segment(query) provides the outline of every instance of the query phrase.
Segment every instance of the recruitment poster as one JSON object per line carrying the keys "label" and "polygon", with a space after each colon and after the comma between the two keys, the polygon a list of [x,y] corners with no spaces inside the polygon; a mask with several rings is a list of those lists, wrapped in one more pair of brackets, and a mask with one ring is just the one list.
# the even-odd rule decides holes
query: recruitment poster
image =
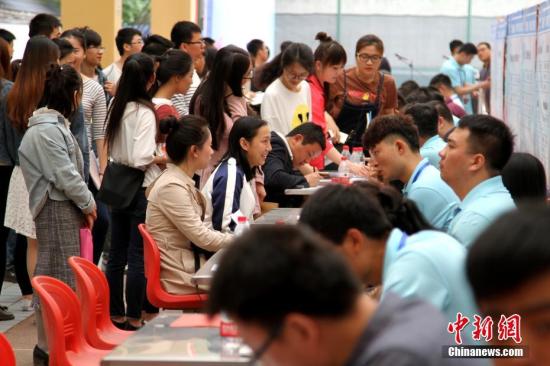
{"label": "recruitment poster", "polygon": [[536,125],[533,129],[533,134],[537,140],[537,150],[535,154],[542,162],[547,169],[547,181],[550,182],[550,100],[550,2],[546,2],[540,5],[539,14],[539,29],[537,39],[537,73],[536,77],[537,83],[538,105],[537,104],[538,116]]}
{"label": "recruitment poster", "polygon": [[504,75],[505,55],[506,43],[507,25],[506,18],[500,18],[492,29],[493,40],[492,41],[491,72],[491,114],[497,118],[504,119]]}

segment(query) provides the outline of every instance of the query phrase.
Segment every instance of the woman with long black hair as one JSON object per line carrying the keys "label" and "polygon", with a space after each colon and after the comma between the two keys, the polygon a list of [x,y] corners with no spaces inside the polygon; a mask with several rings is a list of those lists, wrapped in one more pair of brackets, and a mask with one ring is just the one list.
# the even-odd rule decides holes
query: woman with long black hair
{"label": "woman with long black hair", "polygon": [[[112,162],[107,168],[103,184],[109,184],[109,169],[112,173],[117,167],[122,174],[134,174],[138,169],[144,173],[134,192],[127,192],[126,203],[112,209],[112,237],[106,274],[110,289],[111,317],[115,325],[133,331],[142,325],[142,310],[150,314],[159,312],[146,299],[146,280],[144,276],[143,242],[138,230],[138,225],[144,222],[147,204],[145,190],[157,177],[162,172],[157,164],[166,164],[166,158],[155,156],[157,127],[155,110],[148,91],[155,82],[154,62],[151,57],[143,53],[139,53],[130,56],[124,64],[114,100],[109,110],[106,131],[106,139]],[[126,309],[123,300],[124,278],[124,267],[128,265],[126,285]]]}

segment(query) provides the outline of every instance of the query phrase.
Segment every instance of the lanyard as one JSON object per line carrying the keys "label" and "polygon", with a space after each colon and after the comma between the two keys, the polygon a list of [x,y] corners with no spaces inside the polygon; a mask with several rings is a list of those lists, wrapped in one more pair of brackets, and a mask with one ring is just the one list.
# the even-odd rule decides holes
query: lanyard
{"label": "lanyard", "polygon": [[407,234],[403,232],[403,233],[398,246],[397,251],[401,250],[406,244],[406,240],[408,237],[408,235]]}
{"label": "lanyard", "polygon": [[429,165],[429,161],[425,161],[424,163],[418,170],[414,176],[412,180],[411,186],[413,184],[414,184],[424,169]]}

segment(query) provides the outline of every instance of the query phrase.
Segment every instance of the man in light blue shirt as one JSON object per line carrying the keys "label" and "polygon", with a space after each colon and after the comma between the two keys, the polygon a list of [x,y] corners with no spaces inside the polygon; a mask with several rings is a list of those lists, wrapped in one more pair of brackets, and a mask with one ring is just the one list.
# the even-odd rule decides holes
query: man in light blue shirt
{"label": "man in light blue shirt", "polygon": [[473,83],[470,70],[465,68],[464,66],[469,64],[473,58],[477,53],[477,47],[471,43],[466,43],[461,46],[458,52],[452,55],[452,57],[445,61],[442,66],[440,72],[448,76],[451,80],[452,85],[457,94],[463,98],[466,112],[471,115],[473,112],[471,97],[471,93],[482,88],[490,88],[490,82],[486,81],[475,83]]}
{"label": "man in light blue shirt", "polygon": [[449,224],[448,233],[456,238],[468,248],[486,227],[502,214],[515,208],[512,197],[502,182],[501,171],[509,159],[513,151],[513,137],[510,130],[502,121],[487,115],[474,115],[462,118],[457,128],[449,135],[447,147],[441,152],[441,176],[452,188],[461,200],[454,217]]}
{"label": "man in light blue shirt", "polygon": [[[414,223],[418,217],[397,197],[390,198],[383,192],[384,188],[378,190],[369,184],[361,186],[352,185],[348,187],[333,185],[322,188],[305,203],[300,216],[300,222],[309,226],[331,241],[346,258],[355,272],[365,285],[382,286],[382,298],[390,291],[406,298],[418,298],[429,302],[435,306],[445,315],[449,322],[455,321],[458,312],[472,318],[476,311],[475,303],[465,273],[466,249],[457,241],[445,233],[431,230],[422,230],[423,224]],[[386,201],[401,202],[397,207]],[[384,201],[384,209],[380,203]]]}
{"label": "man in light blue shirt", "polygon": [[371,123],[364,136],[364,147],[369,150],[371,157],[369,165],[373,167],[377,175],[381,177],[383,182],[398,180],[404,184],[403,192],[404,196],[415,202],[421,212],[431,225],[439,229],[445,229],[453,214],[459,202],[458,198],[451,188],[441,179],[439,171],[420,155],[418,132],[410,117],[402,115],[381,116]]}
{"label": "man in light blue shirt", "polygon": [[439,152],[444,148],[446,144],[438,134],[438,121],[439,117],[438,112],[435,107],[428,103],[418,103],[405,107],[404,114],[409,115],[412,119],[418,129],[420,149],[420,155],[428,160],[430,164],[439,169],[439,163],[440,159]]}

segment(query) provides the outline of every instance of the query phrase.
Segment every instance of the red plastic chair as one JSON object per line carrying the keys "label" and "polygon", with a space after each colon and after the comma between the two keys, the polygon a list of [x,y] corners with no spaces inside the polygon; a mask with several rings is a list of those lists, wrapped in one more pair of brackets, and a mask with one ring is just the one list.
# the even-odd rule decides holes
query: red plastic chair
{"label": "red plastic chair", "polygon": [[46,276],[36,276],[31,281],[34,289],[39,296],[48,344],[50,365],[63,366],[99,366],[102,358],[110,352],[93,348],[85,340],[82,327],[80,313],[80,304],[76,295],[68,285],[56,279]]}
{"label": "red plastic chair", "polygon": [[181,310],[186,309],[199,309],[203,308],[207,300],[207,294],[176,295],[166,292],[162,287],[160,281],[160,253],[156,243],[146,228],[145,224],[140,224],[138,228],[143,238],[144,252],[144,264],[145,276],[147,279],[147,286],[146,291],[149,302],[155,306],[160,308]]}
{"label": "red plastic chair", "polygon": [[10,343],[4,333],[0,333],[0,360],[2,361],[2,365],[5,366],[15,366],[16,364],[15,354],[12,348]]}
{"label": "red plastic chair", "polygon": [[114,326],[111,321],[109,315],[109,299],[110,297],[108,284],[105,276],[98,267],[88,260],[80,257],[69,257],[68,262],[75,275],[76,281],[77,294],[81,305],[81,318],[86,340],[92,347],[107,350],[111,350],[128,338],[133,332],[121,330]]}

